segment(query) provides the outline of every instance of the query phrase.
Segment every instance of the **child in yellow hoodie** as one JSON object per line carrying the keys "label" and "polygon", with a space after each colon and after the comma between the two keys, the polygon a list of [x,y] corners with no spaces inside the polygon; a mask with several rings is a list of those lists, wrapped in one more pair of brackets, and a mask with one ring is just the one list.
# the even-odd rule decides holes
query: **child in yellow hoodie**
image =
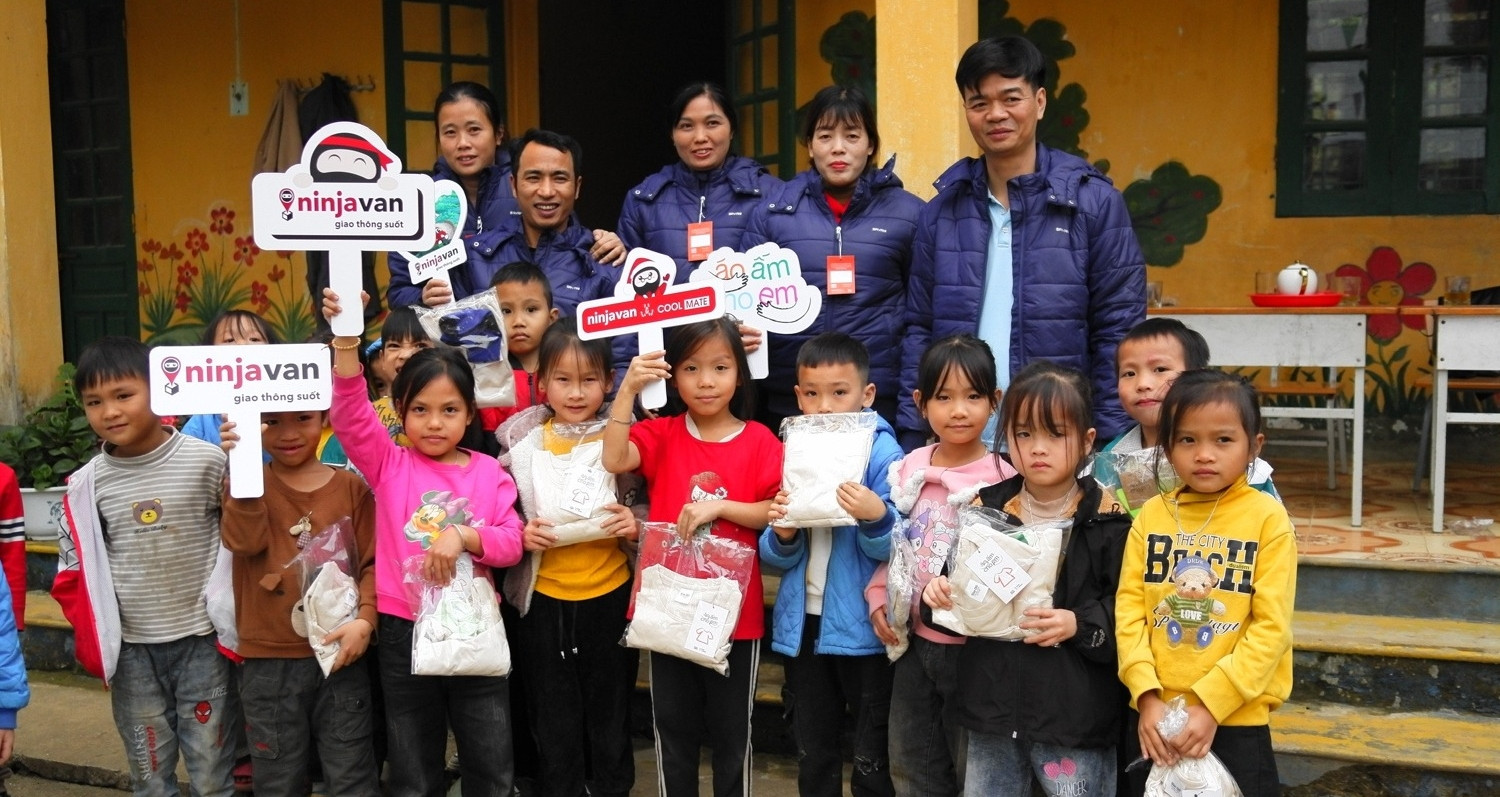
{"label": "child in yellow hoodie", "polygon": [[[1247,485],[1246,476],[1263,442],[1258,396],[1241,378],[1215,371],[1183,372],[1161,405],[1159,436],[1164,456],[1183,481],[1181,488],[1148,501],[1131,527],[1115,607],[1120,676],[1141,716],[1139,734],[1142,751],[1153,763],[1171,766],[1180,758],[1200,758],[1211,751],[1221,759],[1247,797],[1280,794],[1268,723],[1269,712],[1282,704],[1292,688],[1292,618],[1296,571],[1296,544],[1289,517],[1279,501]],[[1166,740],[1155,729],[1169,699],[1182,695],[1188,704],[1189,724],[1179,735]]]}

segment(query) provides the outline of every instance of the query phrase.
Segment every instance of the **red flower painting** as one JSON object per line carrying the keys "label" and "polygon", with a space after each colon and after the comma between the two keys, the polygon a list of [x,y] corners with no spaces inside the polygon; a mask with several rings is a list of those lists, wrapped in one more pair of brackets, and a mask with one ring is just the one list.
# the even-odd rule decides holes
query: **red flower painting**
{"label": "red flower painting", "polygon": [[[1383,246],[1375,248],[1366,261],[1364,268],[1351,264],[1344,264],[1334,271],[1337,276],[1356,277],[1361,283],[1361,305],[1376,306],[1421,305],[1423,296],[1436,284],[1435,268],[1423,261],[1403,266],[1403,261],[1395,249]],[[1415,330],[1425,330],[1426,319],[1418,315],[1368,315],[1368,335],[1379,343],[1388,343],[1399,335],[1403,324]]]}

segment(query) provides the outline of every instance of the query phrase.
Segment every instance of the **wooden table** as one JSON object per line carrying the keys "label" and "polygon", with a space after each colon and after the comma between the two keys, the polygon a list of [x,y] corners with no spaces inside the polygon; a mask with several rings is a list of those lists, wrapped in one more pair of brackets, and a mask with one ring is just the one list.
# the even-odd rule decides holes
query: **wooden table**
{"label": "wooden table", "polygon": [[1351,461],[1351,525],[1358,527],[1362,522],[1365,391],[1365,370],[1367,358],[1367,315],[1396,315],[1397,307],[1350,306],[1323,308],[1200,307],[1152,308],[1150,315],[1175,318],[1204,336],[1208,344],[1213,366],[1310,367],[1333,370],[1352,369],[1353,390],[1349,407],[1263,407],[1262,416],[1319,419],[1327,421],[1347,420],[1353,423]]}
{"label": "wooden table", "polygon": [[1448,389],[1451,370],[1500,371],[1500,306],[1424,306],[1402,308],[1402,314],[1420,314],[1432,317],[1433,345],[1433,389],[1431,403],[1432,432],[1431,437],[1430,481],[1432,496],[1432,530],[1440,533],[1443,529],[1447,426],[1452,423],[1469,424],[1500,424],[1500,413],[1457,413],[1448,411]]}

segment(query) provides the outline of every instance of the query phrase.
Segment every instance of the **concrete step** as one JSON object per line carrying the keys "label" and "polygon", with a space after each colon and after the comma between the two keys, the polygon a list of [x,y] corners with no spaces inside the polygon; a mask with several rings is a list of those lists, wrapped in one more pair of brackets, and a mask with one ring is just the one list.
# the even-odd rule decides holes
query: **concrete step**
{"label": "concrete step", "polygon": [[[1500,719],[1450,711],[1393,712],[1372,708],[1316,702],[1299,702],[1287,704],[1271,714],[1272,742],[1280,760],[1286,757],[1291,765],[1283,774],[1283,782],[1305,782],[1308,773],[1327,772],[1352,766],[1376,766],[1424,772],[1431,784],[1448,775],[1465,782],[1476,776],[1486,779],[1500,778]],[[1438,789],[1427,794],[1493,793],[1497,790],[1473,792]]]}
{"label": "concrete step", "polygon": [[58,547],[56,541],[41,541],[27,540],[26,545],[26,573],[28,590],[40,590],[44,592],[50,590],[57,571]]}
{"label": "concrete step", "polygon": [[1500,567],[1444,562],[1392,562],[1299,556],[1296,603],[1298,609],[1305,611],[1463,620],[1480,623],[1500,623]]}
{"label": "concrete step", "polygon": [[1314,700],[1393,710],[1420,711],[1449,709],[1500,718],[1500,625],[1447,619],[1424,619],[1299,611],[1294,616],[1295,661],[1293,701]]}

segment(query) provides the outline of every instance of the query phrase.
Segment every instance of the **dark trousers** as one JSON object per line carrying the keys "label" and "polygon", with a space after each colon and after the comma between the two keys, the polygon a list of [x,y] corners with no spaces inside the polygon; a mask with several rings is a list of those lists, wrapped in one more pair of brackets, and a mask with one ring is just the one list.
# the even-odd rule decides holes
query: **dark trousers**
{"label": "dark trousers", "polygon": [[659,792],[667,797],[697,797],[700,752],[705,740],[712,748],[713,796],[726,797],[749,794],[751,772],[750,725],[759,656],[760,640],[735,640],[728,658],[729,672],[725,675],[677,657],[652,652],[651,657],[651,692],[659,776]]}
{"label": "dark trousers", "polygon": [[313,754],[320,760],[327,793],[339,795],[379,795],[379,787],[372,740],[372,719],[368,668],[359,660],[325,678],[314,657],[291,659],[247,658],[240,670],[240,693],[251,752],[255,789],[267,795],[308,793]]}
{"label": "dark trousers", "polygon": [[447,733],[450,727],[457,743],[460,765],[460,782],[462,797],[512,797],[513,771],[507,678],[486,676],[420,676],[410,674],[414,622],[382,613],[379,618],[380,664],[387,722],[389,774],[387,792],[402,797],[443,797],[445,784],[444,761]]}
{"label": "dark trousers", "polygon": [[628,795],[635,781],[634,757],[629,736],[629,703],[640,653],[621,644],[631,587],[629,580],[608,594],[582,601],[564,601],[534,592],[527,615],[521,618],[517,643],[517,669],[525,671],[530,681],[528,696],[530,725],[540,758],[538,793],[544,797],[578,797],[586,792],[591,795]]}
{"label": "dark trousers", "polygon": [[1268,725],[1248,726],[1221,726],[1217,728],[1211,748],[1213,753],[1219,758],[1234,778],[1244,797],[1277,797],[1282,793]]}
{"label": "dark trousers", "polygon": [[892,668],[885,655],[846,656],[813,653],[820,629],[821,616],[806,615],[799,655],[784,661],[786,681],[784,695],[799,756],[798,786],[801,797],[840,797],[842,793],[842,768],[841,731],[847,708],[854,716],[854,765],[850,785],[854,797],[888,797],[894,793],[889,768],[888,743],[888,723],[892,684]]}

